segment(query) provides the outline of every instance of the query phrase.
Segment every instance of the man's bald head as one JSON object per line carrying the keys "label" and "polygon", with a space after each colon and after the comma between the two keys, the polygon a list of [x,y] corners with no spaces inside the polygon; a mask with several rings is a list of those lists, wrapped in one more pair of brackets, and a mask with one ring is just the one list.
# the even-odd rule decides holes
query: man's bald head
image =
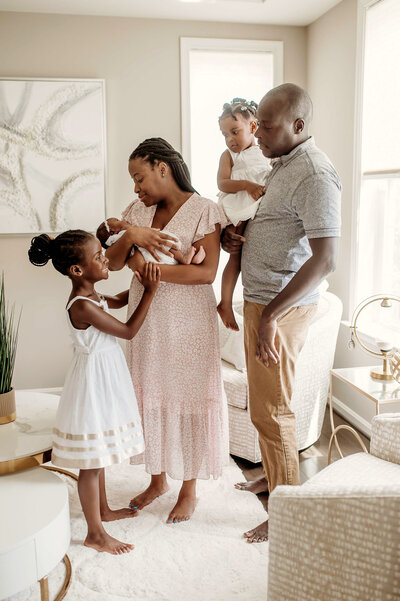
{"label": "man's bald head", "polygon": [[302,119],[304,122],[306,127],[310,124],[312,117],[313,109],[311,100],[307,92],[301,87],[291,83],[286,83],[272,89],[265,95],[261,101],[272,99],[284,106],[287,111],[287,115],[290,120]]}
{"label": "man's bald head", "polygon": [[259,127],[255,133],[263,153],[267,157],[272,158],[287,154],[295,147],[309,138],[308,130],[312,117],[312,102],[306,91],[294,84],[287,83],[271,89],[261,100],[257,112]]}

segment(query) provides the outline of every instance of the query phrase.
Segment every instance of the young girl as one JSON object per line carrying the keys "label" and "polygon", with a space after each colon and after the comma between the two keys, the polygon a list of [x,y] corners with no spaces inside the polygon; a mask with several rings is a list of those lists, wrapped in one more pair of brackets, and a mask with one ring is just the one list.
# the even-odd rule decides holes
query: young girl
{"label": "young girl", "polygon": [[45,234],[33,238],[28,252],[31,263],[37,266],[44,266],[50,258],[56,270],[70,278],[73,287],[66,308],[69,327],[74,346],[74,356],[66,378],[57,413],[54,434],[52,461],[58,467],[79,468],[78,489],[82,507],[88,526],[88,532],[84,544],[97,550],[117,554],[129,552],[133,545],[120,542],[108,535],[101,522],[135,516],[136,511],[125,509],[113,511],[109,508],[106,497],[104,468],[144,451],[142,428],[132,383],[123,352],[116,338],[132,339],[141,327],[160,281],[160,269],[153,263],[147,263],[142,275],[136,274],[144,289],[139,305],[125,324],[110,315],[108,308],[120,308],[128,303],[128,290],[113,297],[103,297],[95,291],[94,284],[108,278],[108,260],[103,254],[100,243],[93,235],[81,230],[69,230],[52,239]]}
{"label": "young girl", "polygon": [[[231,103],[225,103],[219,121],[220,128],[228,148],[221,154],[217,178],[219,190],[219,201],[231,223],[236,227],[236,233],[242,235],[246,225],[245,221],[253,218],[256,212],[261,198],[265,193],[265,179],[270,166],[256,142],[254,134],[257,128],[256,110],[258,105],[253,101],[249,102],[241,98],[234,98]],[[232,299],[234,290],[240,271],[240,253],[231,255],[223,273],[221,299],[217,309],[224,324],[227,328],[238,330],[232,307]]]}
{"label": "young girl", "polygon": [[[145,463],[146,471],[152,476],[149,486],[131,500],[132,507],[144,508],[168,490],[167,474],[174,479],[183,481],[178,497],[167,518],[169,524],[185,521],[191,517],[197,504],[196,489],[197,479],[219,478],[228,459],[226,403],[223,395],[216,306],[212,285],[218,266],[220,239],[220,225],[227,225],[221,206],[197,194],[191,184],[188,168],[179,152],[162,138],[151,138],[141,143],[132,153],[129,159],[129,171],[138,197],[126,209],[122,217],[132,225],[166,229],[182,242],[182,252],[187,252],[192,246],[205,248],[205,258],[200,265],[159,265],[161,272],[161,284],[142,329],[127,346],[127,361],[130,368],[143,423],[146,446],[145,453],[131,458],[132,463]],[[119,269],[124,266],[129,246],[124,235],[106,251],[112,268]],[[133,278],[129,295],[129,312],[135,310],[141,296],[141,285]],[[135,269],[143,269],[134,263],[137,259],[136,253],[127,263]]]}

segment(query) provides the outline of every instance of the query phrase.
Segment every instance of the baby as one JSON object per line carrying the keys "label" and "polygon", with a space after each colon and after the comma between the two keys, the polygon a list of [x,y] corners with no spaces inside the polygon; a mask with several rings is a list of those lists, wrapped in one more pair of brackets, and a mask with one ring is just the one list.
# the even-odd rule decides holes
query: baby
{"label": "baby", "polygon": [[[96,235],[100,242],[103,248],[107,248],[113,244],[121,237],[125,234],[125,232],[131,225],[126,221],[115,218],[109,218],[101,223],[96,232]],[[178,240],[176,243],[178,250],[164,246],[168,251],[172,253],[173,257],[168,256],[160,251],[157,252],[160,258],[160,263],[174,265],[179,263],[184,264],[198,264],[202,263],[206,255],[203,247],[201,246],[197,250],[193,245],[188,253],[184,254],[181,250],[182,243]],[[146,262],[154,262],[154,259],[149,251],[141,247],[137,247]],[[176,238],[175,234],[170,233],[166,229],[161,232]],[[135,254],[135,247],[132,247],[131,256]]]}

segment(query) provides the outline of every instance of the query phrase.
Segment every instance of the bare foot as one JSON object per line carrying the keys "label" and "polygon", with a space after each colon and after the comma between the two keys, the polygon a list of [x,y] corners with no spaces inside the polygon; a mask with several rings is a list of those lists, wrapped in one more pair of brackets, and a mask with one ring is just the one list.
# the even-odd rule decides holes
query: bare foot
{"label": "bare foot", "polygon": [[231,305],[226,304],[221,301],[217,306],[217,310],[225,327],[226,327],[235,331],[239,331],[239,328],[234,316],[233,310]]}
{"label": "bare foot", "polygon": [[93,548],[100,552],[106,552],[117,555],[130,552],[134,547],[134,545],[126,543],[121,542],[104,532],[102,533],[91,535],[88,534],[84,542],[85,546]]}
{"label": "bare foot", "polygon": [[151,483],[147,489],[132,499],[129,504],[129,508],[135,511],[139,508],[139,510],[153,502],[157,498],[169,490],[168,484],[159,484]]}
{"label": "bare foot", "polygon": [[176,504],[168,516],[167,523],[177,523],[189,520],[193,513],[198,503],[198,499],[194,496],[180,493]]}
{"label": "bare foot", "polygon": [[196,249],[193,245],[190,250],[187,254],[183,255],[182,256],[182,263],[187,265],[192,263],[193,261],[193,257],[194,257],[196,253]]}
{"label": "bare foot", "polygon": [[268,520],[259,525],[255,528],[243,534],[246,539],[248,543],[257,543],[264,542],[268,541]]}
{"label": "bare foot", "polygon": [[134,510],[129,508],[123,508],[116,510],[111,510],[109,507],[105,510],[101,511],[101,521],[105,522],[134,517],[138,515],[138,510]]}
{"label": "bare foot", "polygon": [[268,492],[268,485],[267,481],[264,476],[256,480],[244,482],[236,483],[235,488],[239,490],[251,492],[257,494]]}
{"label": "bare foot", "polygon": [[204,246],[200,246],[193,258],[192,260],[192,264],[201,264],[204,260],[206,256],[206,253],[203,247]]}

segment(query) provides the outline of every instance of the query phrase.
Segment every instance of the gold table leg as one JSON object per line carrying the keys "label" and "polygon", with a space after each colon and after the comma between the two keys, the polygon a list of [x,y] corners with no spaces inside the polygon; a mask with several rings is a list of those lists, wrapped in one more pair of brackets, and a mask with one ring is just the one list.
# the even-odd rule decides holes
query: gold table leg
{"label": "gold table leg", "polygon": [[[347,430],[351,432],[355,436],[361,447],[364,452],[369,453],[366,447],[358,433],[350,426],[343,424],[336,427],[333,431],[330,439],[328,451],[328,466],[331,462],[332,444],[334,439],[336,443],[337,432],[341,430]],[[341,455],[342,459],[343,457],[342,453]]]}
{"label": "gold table leg", "polygon": [[51,466],[41,465],[41,467],[50,471],[52,471],[66,475],[77,481],[78,480],[78,476],[75,474],[64,469],[53,466]]}
{"label": "gold table leg", "polygon": [[329,398],[330,425],[332,433],[329,444],[328,465],[330,464],[330,455],[332,443],[333,439],[334,440],[336,448],[341,458],[344,458],[340,448],[337,438],[336,434],[336,430],[333,417],[333,376],[331,372],[330,374]]}
{"label": "gold table leg", "polygon": [[[70,560],[66,553],[62,561],[64,562],[66,570],[64,581],[62,586],[58,594],[53,601],[61,601],[65,596],[67,592],[70,585],[72,572],[72,568]],[[40,585],[41,601],[49,601],[49,596],[48,577],[46,576],[40,580]]]}
{"label": "gold table leg", "polygon": [[49,601],[49,592],[48,581],[48,577],[46,576],[40,580],[40,585],[41,601]]}

